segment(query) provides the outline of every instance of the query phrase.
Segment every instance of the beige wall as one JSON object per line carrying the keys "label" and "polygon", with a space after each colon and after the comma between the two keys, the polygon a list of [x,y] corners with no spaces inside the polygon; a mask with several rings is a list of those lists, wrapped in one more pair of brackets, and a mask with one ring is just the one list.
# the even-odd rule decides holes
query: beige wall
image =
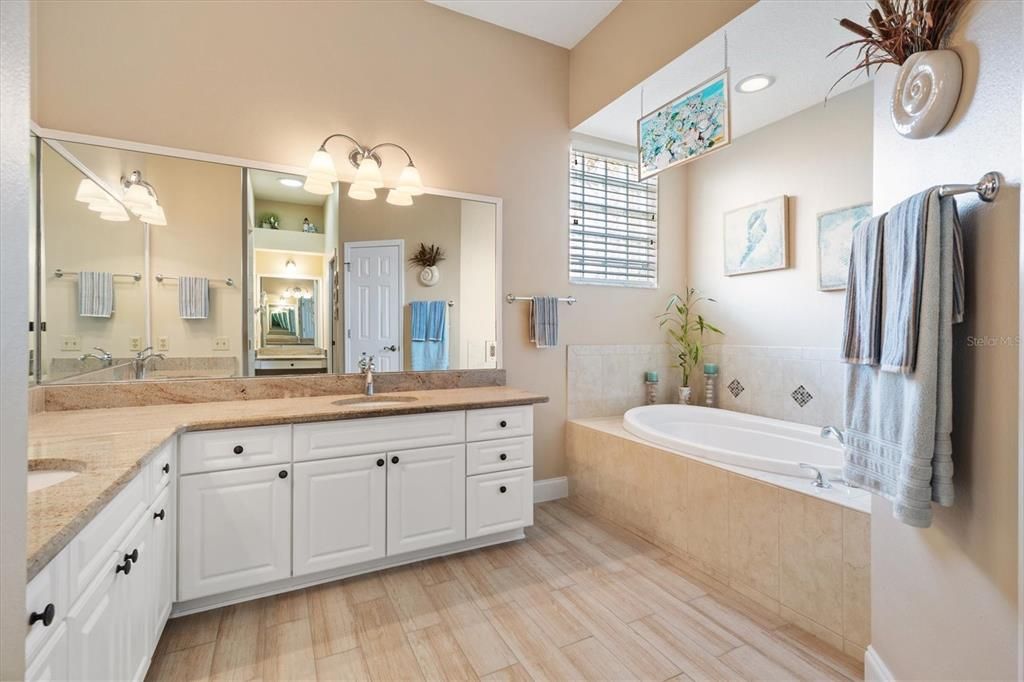
{"label": "beige wall", "polygon": [[453,353],[453,357],[458,357],[457,367],[464,369],[474,369],[496,367],[496,357],[491,357],[488,352],[488,344],[496,341],[497,295],[493,287],[483,286],[485,282],[496,282],[496,206],[490,203],[462,200],[460,222],[460,286],[458,302],[459,308],[459,345]]}
{"label": "beige wall", "polygon": [[255,224],[259,226],[259,219],[262,214],[268,212],[277,214],[280,222],[280,230],[302,231],[303,219],[308,218],[312,224],[316,226],[318,232],[323,233],[325,229],[324,214],[324,207],[290,202],[275,201],[255,198],[253,207]]}
{"label": "beige wall", "polygon": [[[687,266],[690,284],[719,302],[703,310],[727,335],[720,340],[727,344],[839,347],[845,296],[843,291],[823,292],[817,291],[817,213],[829,210],[872,201],[872,88],[869,84],[830,99],[827,106],[817,105],[733,141],[729,147],[685,167],[685,191],[688,198],[687,227]],[[789,195],[789,269],[729,277],[723,275],[723,213],[780,195]]]}
{"label": "beige wall", "polygon": [[954,330],[954,448],[956,501],[952,509],[936,508],[933,527],[922,531],[893,521],[889,504],[875,497],[872,518],[872,644],[897,679],[1017,679],[1018,499],[1018,348],[1016,342],[973,346],[970,338],[1015,338],[1018,333],[1018,265],[1020,220],[1022,65],[1022,5],[1014,2],[977,2],[968,9],[952,42],[964,63],[964,84],[955,116],[941,135],[925,140],[908,140],[896,135],[887,113],[896,70],[886,66],[876,80],[874,114],[874,197],[876,210],[883,210],[911,193],[938,183],[972,182],[989,169],[1003,172],[1007,182],[996,202],[987,206],[968,196],[957,198],[964,226],[967,306],[966,321]]}
{"label": "beige wall", "polygon": [[754,4],[753,0],[626,0],[570,51],[570,73],[569,120],[571,128],[576,126]]}

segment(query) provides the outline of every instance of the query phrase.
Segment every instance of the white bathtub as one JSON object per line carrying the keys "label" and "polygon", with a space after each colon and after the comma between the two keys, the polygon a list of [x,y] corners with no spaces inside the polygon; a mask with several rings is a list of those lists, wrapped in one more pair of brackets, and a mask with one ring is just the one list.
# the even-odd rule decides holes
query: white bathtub
{"label": "white bathtub", "polygon": [[795,477],[813,478],[813,473],[799,466],[802,462],[814,466],[829,478],[840,478],[842,465],[842,450],[837,441],[820,437],[820,428],[720,409],[681,405],[654,405],[634,408],[625,413],[622,424],[628,432],[644,440],[676,452],[730,465]]}

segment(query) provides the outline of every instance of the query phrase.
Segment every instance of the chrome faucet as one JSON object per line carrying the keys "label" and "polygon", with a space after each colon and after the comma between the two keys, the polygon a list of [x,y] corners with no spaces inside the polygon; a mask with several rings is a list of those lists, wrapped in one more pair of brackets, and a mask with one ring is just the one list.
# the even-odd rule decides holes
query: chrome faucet
{"label": "chrome faucet", "polygon": [[90,358],[96,359],[102,362],[104,367],[109,367],[112,365],[113,357],[111,353],[99,347],[94,347],[94,350],[99,352],[97,353],[92,353],[84,354],[79,357],[79,361],[83,362]]}
{"label": "chrome faucet", "polygon": [[363,353],[359,361],[358,366],[365,379],[364,394],[368,396],[374,395],[373,373],[375,369],[375,360],[374,356]]}
{"label": "chrome faucet", "polygon": [[166,359],[166,355],[159,353],[153,353],[153,348],[150,346],[138,352],[132,362],[135,380],[140,380],[144,379],[146,374],[147,362],[155,358]]}
{"label": "chrome faucet", "polygon": [[823,438],[835,437],[841,445],[845,445],[845,439],[843,431],[836,427],[831,425],[825,425],[820,432],[820,436]]}
{"label": "chrome faucet", "polygon": [[799,467],[813,472],[815,477],[811,484],[813,486],[818,488],[827,489],[832,488],[832,485],[824,475],[820,469],[812,465],[805,463],[799,463]]}

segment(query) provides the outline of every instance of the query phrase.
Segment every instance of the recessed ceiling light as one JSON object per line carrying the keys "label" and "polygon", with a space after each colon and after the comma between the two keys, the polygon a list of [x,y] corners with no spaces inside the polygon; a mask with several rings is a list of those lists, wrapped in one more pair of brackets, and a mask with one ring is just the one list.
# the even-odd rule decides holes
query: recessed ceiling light
{"label": "recessed ceiling light", "polygon": [[763,90],[771,86],[775,80],[772,76],[765,74],[756,74],[745,78],[738,82],[736,86],[736,90],[743,93],[751,93]]}
{"label": "recessed ceiling light", "polygon": [[281,184],[287,187],[295,188],[302,187],[303,183],[302,181],[297,179],[291,178],[279,178],[278,181]]}

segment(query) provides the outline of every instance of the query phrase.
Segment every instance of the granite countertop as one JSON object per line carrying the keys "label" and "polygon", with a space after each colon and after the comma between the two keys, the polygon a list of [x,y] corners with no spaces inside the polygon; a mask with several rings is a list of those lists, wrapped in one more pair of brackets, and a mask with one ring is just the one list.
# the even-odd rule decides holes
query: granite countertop
{"label": "granite countertop", "polygon": [[341,395],[42,412],[29,417],[28,461],[30,470],[53,468],[80,471],[74,478],[28,494],[27,576],[30,581],[143,468],[153,454],[179,432],[294,423],[300,423],[543,403],[548,397],[509,387],[482,387],[400,392],[396,394],[377,394],[378,401],[393,395],[416,399],[410,402],[372,405],[333,405],[336,400],[361,396]]}

